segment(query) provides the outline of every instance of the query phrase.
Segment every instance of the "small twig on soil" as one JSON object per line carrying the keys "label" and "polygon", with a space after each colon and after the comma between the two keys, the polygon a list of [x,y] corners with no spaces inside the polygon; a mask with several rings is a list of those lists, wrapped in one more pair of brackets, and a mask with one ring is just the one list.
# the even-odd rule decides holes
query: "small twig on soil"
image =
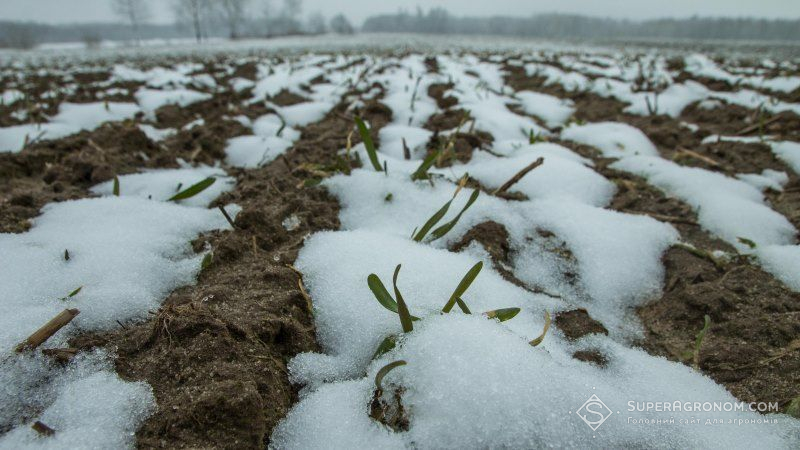
{"label": "small twig on soil", "polygon": [[288,159],[285,154],[282,154],[281,157],[282,160],[286,166],[290,173],[291,173],[293,169]]}
{"label": "small twig on soil", "polygon": [[491,194],[496,196],[501,194],[505,192],[530,172],[540,166],[544,163],[544,158],[541,157],[520,171],[516,174],[509,180],[500,187]]}
{"label": "small twig on soil", "polygon": [[88,139],[88,145],[94,149],[102,153],[103,153],[106,151],[91,139]]}
{"label": "small twig on soil", "polygon": [[198,145],[197,145],[193,152],[191,153],[190,157],[190,161],[195,161],[197,157],[200,153],[202,151],[202,147]]}
{"label": "small twig on soil", "polygon": [[41,435],[44,436],[52,436],[55,434],[55,430],[40,421],[36,421],[31,428]]}
{"label": "small twig on soil", "polygon": [[236,229],[236,227],[233,220],[232,219],[226,211],[223,206],[219,205],[218,208],[226,219],[233,229]]}
{"label": "small twig on soil", "polygon": [[723,168],[722,164],[713,159],[688,149],[684,148],[678,148],[677,151],[678,154],[684,154],[704,162],[714,167],[719,168]]}
{"label": "small twig on soil", "polygon": [[61,329],[72,321],[80,312],[78,309],[66,309],[60,313],[32,334],[15,348],[16,353],[20,353],[27,350],[31,350],[35,349]]}
{"label": "small twig on soil", "polygon": [[347,115],[342,113],[338,111],[334,111],[334,114],[338,117],[348,122],[353,122],[354,120],[354,116]]}
{"label": "small twig on soil", "polygon": [[309,313],[313,314],[313,307],[311,298],[304,286],[303,279],[303,274],[291,264],[286,264],[286,266],[294,272],[298,277],[297,283],[301,294],[307,302],[307,308]]}
{"label": "small twig on soil", "polygon": [[753,124],[743,129],[736,133],[736,134],[740,136],[742,135],[746,135],[758,130],[760,128],[773,123],[779,120],[781,116],[777,116],[777,115],[762,123]]}
{"label": "small twig on soil", "polygon": [[790,354],[795,351],[800,350],[800,337],[790,342],[786,349],[773,356],[770,357],[755,363],[745,365],[736,367],[735,370],[760,366],[766,365],[772,362],[782,358]]}
{"label": "small twig on soil", "polygon": [[42,350],[42,353],[47,356],[49,356],[58,361],[64,363],[68,362],[80,351],[76,348],[57,348],[55,349],[46,349]]}
{"label": "small twig on soil", "polygon": [[254,256],[258,256],[258,251],[257,238],[254,234],[252,237],[252,244]]}
{"label": "small twig on soil", "polygon": [[624,210],[623,212],[631,214],[642,215],[646,215],[658,220],[667,222],[684,224],[689,225],[696,226],[700,226],[696,221],[689,219],[675,216],[665,215],[654,213],[631,210]]}

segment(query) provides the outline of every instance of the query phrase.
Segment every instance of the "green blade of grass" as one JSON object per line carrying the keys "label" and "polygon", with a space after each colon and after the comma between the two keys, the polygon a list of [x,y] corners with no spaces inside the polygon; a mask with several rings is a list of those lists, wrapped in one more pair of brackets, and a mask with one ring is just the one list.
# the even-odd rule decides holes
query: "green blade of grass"
{"label": "green blade of grass", "polygon": [[737,237],[737,240],[741,243],[747,246],[751,249],[754,249],[758,246],[755,242],[750,239],[742,237]]}
{"label": "green blade of grass", "polygon": [[411,180],[424,180],[428,178],[427,172],[431,168],[441,152],[441,148],[432,153],[427,156],[416,170],[411,176]]}
{"label": "green blade of grass", "polygon": [[370,132],[363,120],[359,117],[355,117],[355,121],[357,125],[358,130],[367,152],[371,163],[374,169],[379,172],[384,170],[379,161],[377,155],[377,150],[371,137]]}
{"label": "green blade of grass", "polygon": [[381,368],[377,373],[375,379],[375,384],[377,389],[382,392],[382,382],[386,375],[390,372],[398,367],[403,366],[407,364],[405,360],[398,360],[390,363]]}
{"label": "green blade of grass", "polygon": [[704,327],[700,330],[696,336],[695,348],[693,354],[693,366],[696,370],[699,369],[699,355],[702,344],[710,326],[711,320],[709,315],[704,315]]}
{"label": "green blade of grass", "polygon": [[530,345],[535,347],[539,345],[544,339],[550,327],[551,323],[551,317],[549,312],[545,310],[545,324],[541,335],[534,339],[535,340],[530,341]]}
{"label": "green blade of grass", "polygon": [[201,271],[204,270],[210,266],[212,262],[213,258],[213,254],[211,253],[207,253],[203,258],[201,262]]}
{"label": "green blade of grass", "polygon": [[421,242],[432,228],[445,216],[448,211],[451,204],[452,204],[452,200],[450,200],[432,216],[428,220],[417,233],[413,238],[414,241]]}
{"label": "green blade of grass", "polygon": [[404,332],[407,333],[413,331],[412,319],[410,313],[397,285],[397,279],[402,265],[398,264],[394,272],[393,279],[393,284],[397,305],[397,312],[400,317],[401,325]]}
{"label": "green blade of grass", "polygon": [[473,266],[462,279],[446,304],[442,310],[445,313],[449,313],[459,298],[461,298],[481,271],[483,266],[483,262],[479,262]]}
{"label": "green blade of grass", "polygon": [[490,311],[483,313],[490,319],[496,319],[501,322],[509,320],[515,317],[521,310],[520,308],[504,308]]}
{"label": "green blade of grass", "polygon": [[215,183],[216,178],[212,177],[209,177],[199,182],[176,194],[168,200],[171,201],[178,201],[187,199],[195,196],[202,192],[209,187]]}
{"label": "green blade of grass", "polygon": [[434,230],[431,234],[431,241],[436,240],[442,237],[448,233],[458,222],[462,216],[472,205],[477,199],[479,197],[480,191],[476,189],[474,190],[464,208],[458,213],[454,219],[438,228]]}
{"label": "green blade of grass", "polygon": [[471,312],[466,304],[461,298],[456,298],[456,303],[462,311],[466,314],[471,314]]}
{"label": "green blade of grass", "polygon": [[115,175],[113,182],[113,187],[112,192],[114,196],[120,196],[120,183],[119,178]]}
{"label": "green blade of grass", "polygon": [[380,344],[376,350],[372,358],[373,360],[378,358],[384,354],[390,351],[396,347],[396,340],[397,340],[396,336],[392,335],[384,339]]}
{"label": "green blade of grass", "polygon": [[378,276],[374,274],[370,274],[367,279],[369,287],[378,302],[388,310],[398,314],[398,304],[391,296],[383,284]]}

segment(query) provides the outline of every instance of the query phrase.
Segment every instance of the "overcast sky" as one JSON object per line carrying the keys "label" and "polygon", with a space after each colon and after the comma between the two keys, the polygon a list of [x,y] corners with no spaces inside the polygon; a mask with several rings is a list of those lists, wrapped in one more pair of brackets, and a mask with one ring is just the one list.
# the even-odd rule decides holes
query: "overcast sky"
{"label": "overcast sky", "polygon": [[[395,12],[402,7],[412,11],[419,5],[425,9],[440,5],[456,15],[526,15],[547,12],[577,13],[596,16],[638,19],[661,17],[685,17],[693,15],[712,16],[748,16],[791,19],[800,18],[800,0],[488,0],[303,0],[304,15],[318,10],[328,17],[342,11],[358,24],[371,14]],[[33,20],[50,23],[114,21],[115,17],[110,8],[111,0],[0,0],[0,19],[13,20]],[[170,0],[149,0],[153,13],[153,21],[161,23],[172,22]],[[280,4],[283,0],[272,0],[272,4]],[[252,3],[262,3],[266,0],[251,0]]]}

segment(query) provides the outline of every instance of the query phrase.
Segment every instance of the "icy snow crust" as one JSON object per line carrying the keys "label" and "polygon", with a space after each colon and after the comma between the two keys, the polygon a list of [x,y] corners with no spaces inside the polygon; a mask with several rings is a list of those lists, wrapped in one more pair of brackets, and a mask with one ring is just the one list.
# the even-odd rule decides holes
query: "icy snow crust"
{"label": "icy snow crust", "polygon": [[[77,308],[81,312],[70,324],[48,340],[45,346],[51,348],[66,347],[68,338],[80,331],[97,331],[115,328],[120,323],[144,319],[174,289],[194,282],[204,255],[195,255],[189,242],[200,233],[230,227],[220,212],[203,208],[222,192],[232,188],[232,181],[221,169],[205,167],[175,170],[156,170],[120,177],[121,197],[112,196],[110,182],[92,189],[103,197],[47,205],[28,232],[21,234],[0,234],[0,283],[4,288],[0,309],[0,347],[11,350],[45,322],[66,308]],[[90,354],[79,354],[65,368],[55,364],[50,357],[35,352],[0,361],[0,405],[0,426],[14,428],[0,439],[1,448],[123,448],[133,446],[136,429],[155,409],[154,397],[148,384],[121,381],[115,373],[110,355],[97,351]],[[214,185],[202,193],[179,204],[162,201],[173,195],[179,182],[186,187],[209,176],[218,178]],[[42,411],[31,420],[40,420],[58,432],[44,441],[21,418],[30,417],[31,411]]]}
{"label": "icy snow crust", "polygon": [[[651,218],[605,210],[616,190],[614,184],[593,170],[591,161],[558,144],[527,142],[531,133],[551,136],[570,121],[571,105],[536,93],[514,92],[505,85],[501,66],[469,56],[438,56],[441,74],[425,73],[416,55],[390,61],[388,69],[369,79],[385,87],[394,120],[380,131],[379,161],[389,172],[376,172],[369,166],[327,179],[324,184],[339,201],[342,231],[318,233],[307,239],[296,264],[312,297],[321,353],[301,353],[289,363],[292,380],[302,385],[301,400],[272,433],[273,448],[496,448],[589,447],[792,448],[800,438],[797,421],[778,415],[780,424],[746,428],[735,425],[680,427],[626,424],[626,414],[649,420],[690,420],[696,412],[627,412],[627,402],[654,399],[736,402],[725,389],[694,370],[630,347],[628,341],[640,332],[631,308],[659,296],[663,280],[662,253],[680,239],[674,227]],[[758,259],[766,266],[783,267],[785,260],[800,261],[793,245],[794,228],[765,204],[762,189],[781,187],[786,175],[772,171],[732,178],[698,169],[684,168],[660,158],[657,149],[641,131],[624,123],[605,123],[565,125],[559,137],[595,147],[617,161],[616,168],[646,176],[653,184],[699,209],[701,224],[741,248],[740,232],[759,243]],[[450,92],[476,121],[470,125],[495,136],[490,151],[475,150],[470,162],[432,170],[433,182],[413,182],[410,178],[424,156],[424,118],[437,111],[435,103],[412,91],[437,79],[454,84]],[[467,173],[491,192],[540,156],[545,162],[511,188],[528,199],[511,202],[483,193],[447,236],[435,242],[413,242],[408,236],[453,196],[457,180]],[[446,249],[474,226],[489,219],[508,229],[512,263],[506,269],[541,293],[531,292],[508,282],[493,269],[488,253],[477,243],[456,254]],[[396,359],[408,362],[384,378],[385,391],[402,388],[402,403],[409,421],[409,431],[395,432],[369,417],[376,372]],[[582,306],[609,329],[609,336],[591,335],[572,343],[553,327],[538,348],[527,343],[541,334],[545,314]],[[402,264],[397,283],[413,315],[420,317],[411,333],[402,334],[398,316],[381,307],[366,284],[367,274],[376,273],[391,292],[395,265]],[[463,297],[474,315],[440,311],[463,275],[479,260],[485,267]],[[590,90],[593,81],[545,64],[529,63],[525,68],[569,89]],[[574,414],[591,394],[598,394],[613,414],[595,433]],[[636,72],[576,61],[563,65],[631,81]],[[574,351],[597,348],[609,362],[604,368],[573,359]],[[478,313],[508,307],[522,308],[518,316],[501,324]],[[398,347],[374,361],[372,357],[381,340],[399,334]],[[442,223],[453,218],[472,192],[466,187],[456,198]],[[681,86],[674,85],[674,112],[691,103]],[[753,420],[762,416],[751,412],[722,412],[715,418]],[[653,60],[653,67],[664,79],[671,80],[662,61]],[[367,162],[363,144],[350,149]],[[530,116],[517,114],[508,107],[514,103]],[[775,276],[796,277],[787,271],[774,269]],[[403,155],[402,138],[410,149],[409,160]],[[555,249],[567,250],[569,257],[556,257]],[[727,208],[747,218],[731,218]],[[577,280],[564,279],[570,271]]]}

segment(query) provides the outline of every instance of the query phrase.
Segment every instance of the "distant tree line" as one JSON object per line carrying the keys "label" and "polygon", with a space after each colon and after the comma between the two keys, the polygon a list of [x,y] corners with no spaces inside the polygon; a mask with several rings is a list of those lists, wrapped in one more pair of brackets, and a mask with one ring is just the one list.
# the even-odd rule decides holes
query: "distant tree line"
{"label": "distant tree line", "polygon": [[312,13],[304,18],[302,14],[302,0],[170,0],[175,24],[157,25],[150,23],[152,17],[150,0],[109,0],[113,11],[123,23],[105,23],[52,25],[30,22],[0,21],[0,47],[28,49],[40,43],[55,42],[83,42],[88,47],[95,47],[103,40],[138,42],[142,39],[165,39],[194,38],[197,42],[210,38],[251,38],[306,34],[320,34],[330,32],[342,34],[352,34],[356,30],[344,15],[339,14],[328,20],[319,13]]}
{"label": "distant tree line", "polygon": [[641,38],[731,39],[752,40],[775,40],[800,41],[800,20],[772,20],[748,18],[714,18],[662,19],[642,21],[635,21],[561,14],[545,14],[526,17],[508,17],[498,16],[485,18],[455,17],[442,8],[434,8],[425,13],[419,7],[414,14],[402,11],[395,14],[373,16],[367,19],[361,30],[365,32],[430,33],[435,34],[479,34],[566,39]]}

